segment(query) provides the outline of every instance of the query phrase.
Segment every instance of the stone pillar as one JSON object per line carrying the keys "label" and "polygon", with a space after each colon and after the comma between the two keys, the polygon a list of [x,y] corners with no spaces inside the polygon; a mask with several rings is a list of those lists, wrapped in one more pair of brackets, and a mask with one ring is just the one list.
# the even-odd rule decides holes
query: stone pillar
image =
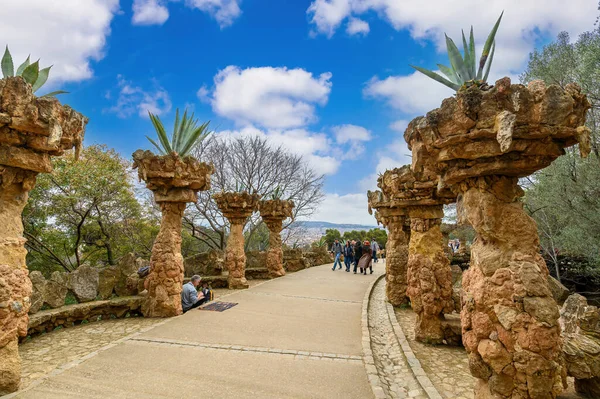
{"label": "stone pillar", "polygon": [[394,306],[400,306],[408,304],[407,289],[407,277],[408,247],[410,236],[410,229],[407,225],[408,218],[403,215],[397,215],[393,216],[380,216],[388,231],[388,240],[386,246],[386,295],[389,302]]}
{"label": "stone pillar", "polygon": [[471,249],[471,266],[463,275],[463,306],[461,314],[463,343],[468,353],[471,373],[479,379],[476,389],[476,398],[555,398],[561,391],[561,376],[565,376],[561,353],[561,345],[558,308],[553,298],[547,282],[548,270],[539,252],[539,240],[535,222],[524,212],[522,203],[518,200],[523,194],[516,177],[489,176],[465,180],[458,185],[460,218],[466,218],[478,233]]}
{"label": "stone pillar", "polygon": [[418,341],[433,344],[441,344],[444,340],[444,335],[442,323],[444,319],[444,313],[451,313],[453,309],[451,271],[448,259],[444,251],[440,227],[443,214],[442,204],[435,206],[417,206],[408,208],[411,221],[411,233],[410,238],[407,276],[408,284],[407,293],[411,300],[412,307],[417,316],[415,335]]}
{"label": "stone pillar", "polygon": [[285,276],[285,271],[283,267],[283,253],[281,235],[283,220],[271,218],[264,219],[263,219],[269,230],[269,247],[267,254],[266,264],[270,278],[275,278]]}
{"label": "stone pillar", "polygon": [[23,237],[23,228],[21,214],[27,202],[29,190],[33,188],[37,173],[20,169],[0,165],[0,211],[0,279],[0,396],[15,391],[19,388],[21,373],[21,363],[18,351],[18,336],[26,336],[28,324],[28,313],[30,306],[30,295],[32,291],[32,284],[28,277],[28,272],[25,260],[27,252],[24,246],[26,241]]}
{"label": "stone pillar", "polygon": [[161,223],[159,232],[153,244],[150,262],[150,272],[146,280],[148,294],[142,306],[142,313],[147,317],[170,317],[182,314],[181,296],[184,274],[183,258],[181,254],[181,241],[182,218],[186,206],[186,202],[159,202],[162,213]]}
{"label": "stone pillar", "polygon": [[225,253],[225,268],[229,271],[228,280],[228,285],[229,289],[244,289],[250,287],[245,276],[245,271],[246,257],[244,249],[244,241],[243,230],[248,216],[242,217],[228,217],[231,225]]}

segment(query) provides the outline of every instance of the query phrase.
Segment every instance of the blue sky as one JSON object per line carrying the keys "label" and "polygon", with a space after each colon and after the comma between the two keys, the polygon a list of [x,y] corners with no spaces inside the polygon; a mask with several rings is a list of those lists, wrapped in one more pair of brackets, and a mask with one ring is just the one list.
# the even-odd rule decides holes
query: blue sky
{"label": "blue sky", "polygon": [[[148,109],[159,114],[166,123],[172,121],[176,108],[192,108],[200,120],[209,120],[225,134],[258,134],[305,156],[309,163],[326,175],[326,200],[314,220],[372,224],[373,220],[366,212],[366,190],[375,188],[377,172],[411,162],[401,133],[409,120],[439,105],[441,99],[453,93],[444,87],[413,72],[408,63],[435,69],[435,63],[448,63],[443,50],[443,31],[458,40],[461,29],[473,23],[479,47],[502,9],[506,13],[497,38],[498,45],[492,79],[507,75],[516,79],[526,63],[529,51],[566,30],[574,36],[593,27],[598,5],[594,0],[573,0],[566,10],[559,0],[497,1],[456,0],[450,8],[447,1],[349,0],[6,0],[0,20],[0,37],[6,39],[17,62],[31,52],[33,58],[42,57],[42,65],[55,64],[48,89],[62,88],[71,92],[60,99],[89,117],[85,144],[103,143],[129,157],[137,148],[151,148],[144,136],[153,132],[145,113]],[[469,21],[464,15],[477,15],[477,20]]]}

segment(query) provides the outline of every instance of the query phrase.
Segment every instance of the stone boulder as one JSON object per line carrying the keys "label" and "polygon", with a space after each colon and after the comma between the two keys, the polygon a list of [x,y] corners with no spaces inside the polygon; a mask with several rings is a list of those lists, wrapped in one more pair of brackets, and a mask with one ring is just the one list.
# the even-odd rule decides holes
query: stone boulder
{"label": "stone boulder", "polygon": [[549,275],[548,274],[547,278],[550,290],[554,298],[559,305],[563,305],[567,298],[569,297],[570,293],[569,289],[564,286],[561,282]]}
{"label": "stone boulder", "polygon": [[457,265],[451,265],[452,279],[452,299],[454,304],[454,308],[455,312],[460,313],[461,309],[461,304],[460,300],[462,292],[462,269]]}
{"label": "stone boulder", "polygon": [[283,261],[284,269],[289,272],[294,272],[305,269],[305,268],[309,267],[308,263],[300,249],[289,249],[284,251]]}
{"label": "stone boulder", "polygon": [[43,307],[44,301],[44,295],[46,284],[46,280],[40,271],[33,271],[29,273],[29,278],[31,281],[33,289],[30,298],[31,305],[29,311],[30,314],[37,313]]}
{"label": "stone boulder", "polygon": [[267,252],[263,251],[250,251],[246,253],[246,268],[257,269],[261,269],[266,268]]}
{"label": "stone boulder", "polygon": [[51,308],[56,308],[64,306],[66,296],[68,292],[68,274],[64,272],[54,271],[51,275],[50,279],[46,281],[44,293],[44,302],[48,304]]}
{"label": "stone boulder", "polygon": [[87,265],[82,265],[69,274],[68,285],[69,289],[72,291],[79,303],[92,301],[97,297],[99,282],[99,272],[97,268]]}
{"label": "stone boulder", "polygon": [[99,284],[98,289],[100,297],[105,300],[111,298],[120,277],[120,269],[116,266],[112,266],[103,268],[99,272]]}
{"label": "stone boulder", "polygon": [[597,307],[588,305],[586,299],[578,294],[573,294],[567,298],[560,312],[560,322],[563,333],[563,352],[568,375],[575,378],[575,390],[586,397],[595,398],[600,398],[600,311]]}
{"label": "stone boulder", "polygon": [[137,272],[138,266],[136,256],[134,253],[128,253],[119,260],[117,267],[123,276],[129,276],[132,272]]}
{"label": "stone boulder", "polygon": [[205,252],[189,257],[184,260],[184,272],[186,277],[190,277],[196,274],[203,276],[218,276],[223,274],[224,255],[223,251],[217,250],[210,250]]}

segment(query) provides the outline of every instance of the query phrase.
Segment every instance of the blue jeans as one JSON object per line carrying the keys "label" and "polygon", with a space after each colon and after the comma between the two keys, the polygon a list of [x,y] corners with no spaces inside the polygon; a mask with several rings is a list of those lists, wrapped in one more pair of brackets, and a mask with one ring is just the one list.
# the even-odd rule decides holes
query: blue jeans
{"label": "blue jeans", "polygon": [[377,262],[377,251],[374,250],[372,253],[372,258],[374,262]]}
{"label": "blue jeans", "polygon": [[353,256],[345,256],[344,261],[346,267],[346,271],[350,271],[350,268],[353,262]]}
{"label": "blue jeans", "polygon": [[336,265],[339,264],[339,267],[341,270],[342,266],[340,259],[341,253],[337,253],[335,256],[335,262],[334,260],[333,270],[337,269],[336,268]]}

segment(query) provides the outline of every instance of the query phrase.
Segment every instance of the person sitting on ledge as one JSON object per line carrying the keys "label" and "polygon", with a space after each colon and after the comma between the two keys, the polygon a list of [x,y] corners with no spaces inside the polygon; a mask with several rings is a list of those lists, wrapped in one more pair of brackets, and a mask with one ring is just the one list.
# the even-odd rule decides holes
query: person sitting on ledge
{"label": "person sitting on ledge", "polygon": [[201,283],[201,278],[198,274],[191,277],[189,282],[183,285],[183,289],[181,293],[181,297],[183,312],[184,313],[191,309],[199,307],[210,299],[210,295],[207,288],[206,290],[197,291],[197,286]]}

